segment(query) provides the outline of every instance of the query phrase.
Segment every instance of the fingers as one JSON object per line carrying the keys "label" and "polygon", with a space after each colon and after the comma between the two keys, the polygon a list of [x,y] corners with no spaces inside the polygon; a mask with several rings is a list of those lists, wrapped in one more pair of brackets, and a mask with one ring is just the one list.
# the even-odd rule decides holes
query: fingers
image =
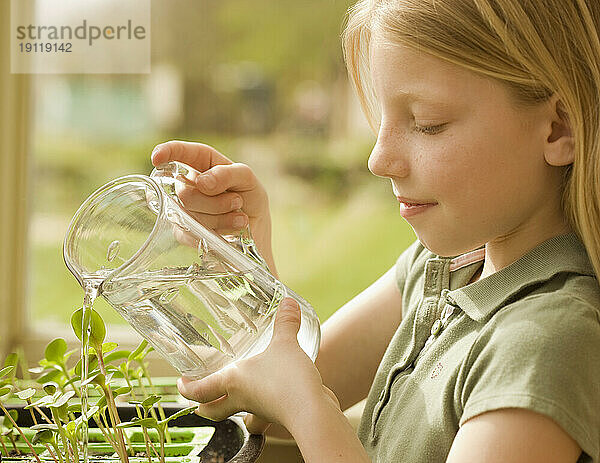
{"label": "fingers", "polygon": [[211,402],[198,404],[198,405],[194,413],[214,421],[221,421],[231,416],[239,411],[239,408],[233,404],[233,402],[230,397],[225,396]]}
{"label": "fingers", "polygon": [[187,398],[199,402],[195,411],[196,414],[214,421],[221,421],[241,410],[232,398],[228,396],[226,385],[227,380],[225,374],[217,372],[199,380],[192,380],[185,377],[178,378],[177,385],[180,393]]}
{"label": "fingers", "polygon": [[185,186],[178,186],[176,189],[177,195],[185,207],[189,211],[210,214],[223,214],[241,209],[243,205],[243,199],[239,194],[231,192],[226,192],[213,196],[208,196],[198,191],[195,187]]}
{"label": "fingers", "polygon": [[203,193],[210,196],[214,196],[228,190],[240,192],[251,191],[257,187],[258,181],[250,167],[242,163],[233,163],[226,165],[217,165],[203,171],[203,174],[196,177],[195,182],[198,189]]}
{"label": "fingers", "polygon": [[230,164],[233,162],[213,148],[205,144],[188,142],[175,140],[157,145],[153,150],[151,159],[154,167],[172,161],[179,161],[201,172],[203,172],[216,165],[221,164]]}
{"label": "fingers", "polygon": [[277,311],[274,323],[274,331],[273,340],[277,342],[281,341],[284,342],[297,341],[297,334],[299,330],[301,322],[301,312],[297,301],[289,297],[285,297],[281,303]]}
{"label": "fingers", "polygon": [[177,384],[179,392],[186,398],[199,402],[204,403],[213,401],[227,395],[225,380],[221,372],[217,372],[199,380],[195,380],[184,377],[178,379]]}
{"label": "fingers", "polygon": [[233,191],[248,191],[256,188],[258,182],[251,169],[243,163],[234,163],[211,146],[199,143],[179,141],[171,141],[157,145],[154,149],[151,156],[152,164],[156,166],[172,161],[179,161],[201,173],[203,175],[191,175],[191,178],[181,179],[184,184],[194,185],[205,194],[212,196],[219,194],[229,189]]}
{"label": "fingers", "polygon": [[270,427],[271,423],[253,414],[249,414],[244,417],[244,422],[249,433],[254,434],[262,434]]}
{"label": "fingers", "polygon": [[207,228],[211,229],[222,235],[227,234],[233,234],[240,231],[242,229],[248,224],[248,217],[244,214],[240,212],[231,213],[220,215],[214,215],[195,213],[192,212],[191,215],[199,222]]}

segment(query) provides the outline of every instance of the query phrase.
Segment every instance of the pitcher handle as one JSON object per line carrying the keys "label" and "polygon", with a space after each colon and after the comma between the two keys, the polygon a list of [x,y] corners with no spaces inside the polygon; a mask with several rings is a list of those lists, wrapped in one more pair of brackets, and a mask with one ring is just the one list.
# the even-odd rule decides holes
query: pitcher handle
{"label": "pitcher handle", "polygon": [[[174,185],[175,180],[189,185],[196,186],[188,179],[187,174],[191,171],[198,172],[194,169],[182,163],[175,161],[171,161],[154,168],[150,176],[156,180],[162,185],[164,190],[183,208],[183,205],[177,195],[174,188],[168,185]],[[251,233],[249,224],[238,233],[231,235],[221,235],[224,239],[237,248],[245,255],[260,265],[261,267],[270,272],[267,264],[265,260],[260,254]],[[171,182],[164,182],[167,177]]]}

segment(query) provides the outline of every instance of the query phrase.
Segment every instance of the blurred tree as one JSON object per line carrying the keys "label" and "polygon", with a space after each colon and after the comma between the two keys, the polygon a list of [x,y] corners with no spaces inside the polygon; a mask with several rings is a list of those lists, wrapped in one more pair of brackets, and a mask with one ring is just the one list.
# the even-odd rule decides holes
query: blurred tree
{"label": "blurred tree", "polygon": [[347,0],[223,0],[153,0],[153,61],[170,63],[180,70],[184,82],[185,104],[182,131],[215,130],[228,133],[249,131],[267,132],[278,126],[289,112],[295,88],[305,80],[317,80],[326,88],[333,85],[344,71],[339,38],[345,11],[352,2]]}

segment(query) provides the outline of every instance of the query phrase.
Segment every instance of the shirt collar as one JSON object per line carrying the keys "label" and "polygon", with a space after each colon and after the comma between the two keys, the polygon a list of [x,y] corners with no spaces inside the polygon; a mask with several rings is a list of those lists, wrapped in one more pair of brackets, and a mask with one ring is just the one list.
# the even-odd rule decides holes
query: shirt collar
{"label": "shirt collar", "polygon": [[478,322],[482,322],[503,306],[509,298],[527,286],[546,281],[557,274],[566,272],[584,275],[596,276],[587,254],[585,248],[574,232],[554,237],[542,243],[508,266],[476,282],[448,292],[448,299],[455,302],[468,316]]}

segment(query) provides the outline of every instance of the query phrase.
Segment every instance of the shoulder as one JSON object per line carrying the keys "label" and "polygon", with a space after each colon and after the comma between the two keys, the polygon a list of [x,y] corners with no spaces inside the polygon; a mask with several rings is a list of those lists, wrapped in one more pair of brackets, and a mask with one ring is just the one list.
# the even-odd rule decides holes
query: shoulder
{"label": "shoulder", "polygon": [[593,336],[586,341],[600,344],[600,290],[596,278],[577,275],[560,275],[521,298],[508,303],[494,314],[480,333],[480,341],[502,341],[508,338],[523,344],[533,341],[555,343],[555,335],[565,339],[575,338],[586,332]]}
{"label": "shoulder", "polygon": [[600,368],[600,295],[594,278],[582,277],[564,281],[560,289],[549,289],[543,287],[525,297],[507,304],[496,312],[480,330],[470,350],[467,363],[471,365],[480,364],[481,368],[488,362],[501,370],[505,368],[514,369],[520,367],[547,371],[544,376],[563,373],[555,370],[560,365],[571,373],[578,374],[576,368]]}
{"label": "shoulder", "polygon": [[564,277],[560,283],[554,282],[504,306],[493,315],[479,331],[464,361],[459,390],[462,411],[461,424],[482,413],[508,408],[525,409],[548,417],[558,424],[590,455],[597,455],[600,438],[600,415],[596,412],[600,407],[600,315],[597,281],[582,277]]}

